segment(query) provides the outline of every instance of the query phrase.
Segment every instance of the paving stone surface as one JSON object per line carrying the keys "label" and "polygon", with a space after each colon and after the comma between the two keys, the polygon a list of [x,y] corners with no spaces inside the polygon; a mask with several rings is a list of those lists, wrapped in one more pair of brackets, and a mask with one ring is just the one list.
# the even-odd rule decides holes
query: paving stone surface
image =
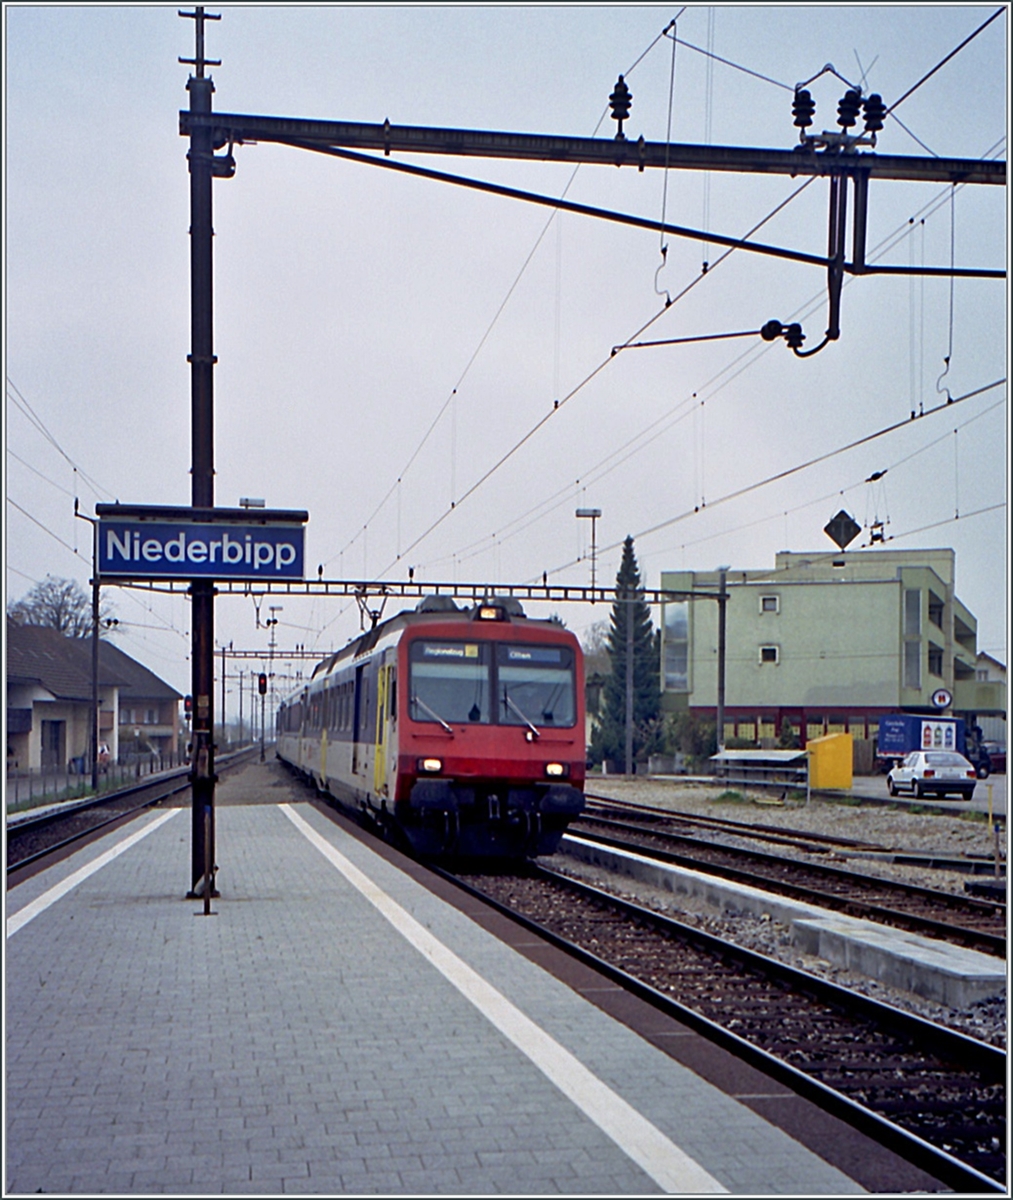
{"label": "paving stone surface", "polygon": [[[277,806],[226,804],[217,814],[220,899],[211,918],[183,896],[189,861],[189,815],[181,812],[8,937],[6,966],[6,1192],[402,1194],[641,1194],[658,1192],[657,1184],[413,948],[304,836]],[[839,1171],[582,999],[310,808],[301,804],[297,813],[429,931],[734,1194],[839,1194],[861,1190]],[[121,830],[19,886],[8,897],[8,917],[124,836]],[[253,773],[258,798],[273,791],[270,778]]]}

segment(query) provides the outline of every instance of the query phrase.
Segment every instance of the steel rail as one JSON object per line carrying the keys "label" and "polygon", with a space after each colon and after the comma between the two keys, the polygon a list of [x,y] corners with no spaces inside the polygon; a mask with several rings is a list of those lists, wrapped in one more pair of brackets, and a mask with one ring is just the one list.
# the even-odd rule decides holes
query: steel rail
{"label": "steel rail", "polygon": [[[7,827],[8,855],[12,838],[42,829],[107,804],[113,800],[125,798],[133,794],[157,789],[160,785],[182,779],[179,783],[131,808],[114,813],[106,819],[77,832],[62,840],[6,866],[8,876],[49,856],[124,819],[132,817],[170,797],[186,790],[191,786],[190,767],[181,767],[160,775],[158,779],[137,783],[89,798],[84,802],[66,805],[29,818]],[[253,752],[250,747],[221,758],[218,765],[223,769],[237,765],[242,755]]]}
{"label": "steel rail", "polygon": [[[957,1191],[1005,1193],[1004,1185],[894,1122],[869,1109],[689,1007],[491,897],[442,868],[433,868],[440,876],[529,931],[587,965],[662,1012],[694,1030],[899,1155]],[[1006,1053],[967,1036],[876,1001],[652,911],[538,866],[531,872],[616,908],[635,919],[651,923],[682,940],[693,940],[716,953],[786,982],[794,990],[802,991],[848,1012],[860,1012],[897,1034],[949,1054],[990,1081],[1004,1081],[1006,1076]]]}
{"label": "steel rail", "polygon": [[[853,916],[871,919],[878,923],[922,933],[943,941],[981,950],[996,957],[1006,958],[1006,936],[947,922],[852,896],[844,896],[730,865],[719,864],[621,838],[580,829],[579,837],[608,848],[630,851],[658,862],[686,867],[701,873],[742,883]],[[951,909],[958,907],[991,916],[999,906],[992,902],[961,897],[932,889],[875,879],[826,864],[796,864],[782,856],[710,843],[686,836],[656,831],[636,830],[646,836],[654,836],[754,859],[782,869],[808,870],[859,888],[890,890]],[[576,833],[580,820],[571,823],[568,833]],[[612,823],[600,818],[590,818],[603,823]]]}

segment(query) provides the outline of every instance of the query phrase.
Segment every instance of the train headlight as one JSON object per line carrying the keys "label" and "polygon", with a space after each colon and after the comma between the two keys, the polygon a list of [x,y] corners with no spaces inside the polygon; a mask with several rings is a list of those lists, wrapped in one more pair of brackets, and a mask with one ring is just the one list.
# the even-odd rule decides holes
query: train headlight
{"label": "train headlight", "polygon": [[502,606],[492,605],[480,605],[477,610],[475,619],[482,620],[502,621],[506,619],[505,611]]}
{"label": "train headlight", "polygon": [[568,773],[568,768],[566,764],[553,762],[545,765],[545,775],[549,777],[565,777]]}
{"label": "train headlight", "polygon": [[440,773],[443,768],[442,760],[438,758],[427,758],[417,759],[417,769],[422,772],[431,774]]}

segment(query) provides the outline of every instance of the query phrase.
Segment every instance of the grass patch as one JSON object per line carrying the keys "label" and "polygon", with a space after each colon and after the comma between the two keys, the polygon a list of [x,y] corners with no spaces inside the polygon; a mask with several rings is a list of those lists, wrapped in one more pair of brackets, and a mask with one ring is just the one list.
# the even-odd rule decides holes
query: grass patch
{"label": "grass patch", "polygon": [[740,792],[727,789],[712,799],[714,803],[722,803],[743,804],[748,803],[747,798]]}

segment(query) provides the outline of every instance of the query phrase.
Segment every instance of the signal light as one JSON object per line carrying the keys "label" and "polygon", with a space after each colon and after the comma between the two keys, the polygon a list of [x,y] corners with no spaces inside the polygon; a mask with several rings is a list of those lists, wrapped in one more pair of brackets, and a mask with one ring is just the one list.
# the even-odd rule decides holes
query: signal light
{"label": "signal light", "polygon": [[885,116],[887,111],[880,95],[873,93],[863,103],[865,130],[869,133],[874,133],[882,129]]}
{"label": "signal light", "polygon": [[186,695],[184,698],[184,717],[189,720],[192,716],[193,701],[191,695]]}
{"label": "signal light", "polygon": [[812,124],[815,111],[815,105],[810,92],[806,89],[796,89],[792,109],[794,117],[794,125],[803,130]]}
{"label": "signal light", "polygon": [[263,696],[267,694],[267,677],[266,673],[259,673],[258,678],[258,693]]}
{"label": "signal light", "polygon": [[855,89],[849,89],[841,99],[838,106],[838,124],[845,130],[856,124],[858,112],[861,105],[861,93]]}

